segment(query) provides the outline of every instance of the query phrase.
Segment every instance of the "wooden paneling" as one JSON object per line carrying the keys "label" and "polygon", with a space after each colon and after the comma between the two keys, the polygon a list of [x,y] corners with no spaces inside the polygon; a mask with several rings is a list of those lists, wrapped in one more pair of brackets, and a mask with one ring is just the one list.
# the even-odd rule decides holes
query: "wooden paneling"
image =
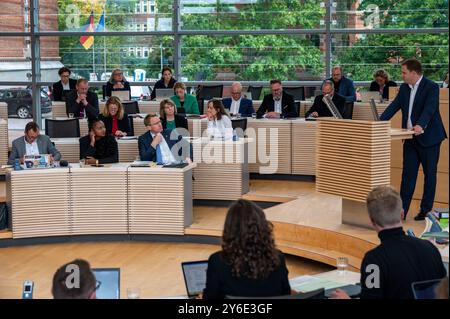
{"label": "wooden paneling", "polygon": [[8,118],[8,110],[7,103],[3,102],[0,102],[0,119],[2,119],[7,120]]}
{"label": "wooden paneling", "polygon": [[[4,119],[0,119],[0,165],[6,165],[8,160],[9,141],[8,138],[8,121]],[[4,171],[0,169],[0,172]]]}
{"label": "wooden paneling", "polygon": [[10,183],[11,190],[10,207],[12,212],[12,222],[13,238],[41,237],[50,236],[62,236],[70,234],[70,202],[69,169],[62,169],[42,170],[13,171],[8,173],[7,182]]}
{"label": "wooden paneling", "polygon": [[52,101],[52,115],[53,119],[62,118],[67,118],[66,107],[66,106],[65,102],[57,101]]}
{"label": "wooden paneling", "polygon": [[316,122],[312,121],[306,121],[301,119],[299,120],[293,120],[291,129],[292,143],[292,174],[297,175],[316,175]]}
{"label": "wooden paneling", "polygon": [[248,119],[247,130],[247,136],[254,139],[254,143],[249,143],[249,168],[251,173],[270,174],[291,174],[291,120],[263,119]]}
{"label": "wooden paneling", "polygon": [[119,162],[126,162],[124,163],[132,162],[138,159],[139,153],[138,146],[138,142],[136,139],[132,140],[124,140],[120,139],[116,142],[118,142],[119,160]]}
{"label": "wooden paneling", "polygon": [[[355,102],[354,105],[352,120],[361,120],[372,121],[373,117],[371,109],[369,103]],[[314,101],[301,101],[300,108],[300,117],[304,117],[306,112],[312,107]],[[382,113],[389,104],[387,103],[377,103],[377,109],[380,116]]]}
{"label": "wooden paneling", "polygon": [[183,235],[185,226],[192,224],[192,169],[173,169],[155,168],[151,169],[145,168],[129,168],[129,232],[132,234],[162,234]]}
{"label": "wooden paneling", "polygon": [[320,192],[336,195],[348,199],[363,202],[370,191],[375,187],[381,185],[389,185],[390,181],[390,123],[348,120],[339,120],[328,118],[318,119],[317,128],[317,156],[316,189]]}
{"label": "wooden paneling", "polygon": [[110,167],[106,169],[90,168],[71,168],[71,213],[72,227],[71,234],[75,235],[88,234],[128,234],[127,198],[127,166],[121,167]]}
{"label": "wooden paneling", "polygon": [[135,117],[133,118],[134,136],[140,136],[147,132],[148,131],[144,124],[144,118]]}
{"label": "wooden paneling", "polygon": [[197,166],[194,170],[194,199],[200,199],[235,200],[240,198],[249,191],[249,175],[248,164],[247,141],[243,139],[235,142],[231,141],[221,142],[223,141],[209,141],[209,139],[197,139],[193,141],[193,158]]}

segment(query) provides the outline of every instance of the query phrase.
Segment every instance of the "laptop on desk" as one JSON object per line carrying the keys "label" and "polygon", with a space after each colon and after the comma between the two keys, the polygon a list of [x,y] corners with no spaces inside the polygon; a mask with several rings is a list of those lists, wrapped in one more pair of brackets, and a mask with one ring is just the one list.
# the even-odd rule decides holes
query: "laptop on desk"
{"label": "laptop on desk", "polygon": [[130,100],[130,91],[126,90],[128,91],[113,91],[111,92],[111,96],[115,96],[119,98],[121,102],[128,101]]}
{"label": "laptop on desk", "polygon": [[189,298],[195,298],[201,294],[206,286],[206,273],[208,266],[208,260],[202,261],[182,262],[182,268],[187,294]]}
{"label": "laptop on desk", "polygon": [[155,95],[157,100],[161,100],[164,99],[169,98],[174,95],[174,91],[172,88],[168,88],[166,89],[154,89],[156,90]]}
{"label": "laptop on desk", "polygon": [[94,268],[92,270],[95,276],[97,282],[96,284],[98,288],[96,291],[96,295],[97,299],[120,299],[120,268]]}
{"label": "laptop on desk", "polygon": [[362,91],[364,92],[360,92],[361,98],[361,102],[370,102],[371,99],[378,101],[380,100],[380,93],[377,91]]}

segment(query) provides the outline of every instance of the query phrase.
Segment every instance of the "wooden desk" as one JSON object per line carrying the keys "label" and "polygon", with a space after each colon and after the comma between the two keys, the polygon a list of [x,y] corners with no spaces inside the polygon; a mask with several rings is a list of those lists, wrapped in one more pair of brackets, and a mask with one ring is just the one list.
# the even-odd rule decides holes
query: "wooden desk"
{"label": "wooden desk", "polygon": [[64,168],[16,171],[7,170],[7,202],[11,213],[13,238],[20,238],[98,234],[159,234],[184,235],[184,228],[192,223],[192,170],[195,166],[194,163],[182,169],[176,168],[132,168],[127,164],[120,163],[97,168],[89,166],[80,168],[78,164],[73,164],[71,168]]}
{"label": "wooden desk", "polygon": [[[79,163],[79,138],[54,138],[50,140],[55,143],[55,147],[60,151],[62,159],[66,160],[70,163]],[[137,139],[129,140],[118,139],[119,161],[122,162],[132,162],[136,159],[139,154],[138,145]]]}
{"label": "wooden desk", "polygon": [[[6,165],[8,160],[9,143],[8,134],[8,121],[2,118],[0,120],[0,165]],[[0,175],[3,175],[4,173],[2,169],[0,169]]]}
{"label": "wooden desk", "polygon": [[254,140],[249,146],[249,168],[251,173],[270,174],[291,174],[291,128],[292,120],[278,119],[256,119],[248,118],[246,135]]}
{"label": "wooden desk", "polygon": [[198,138],[191,141],[193,148],[193,158],[197,166],[194,170],[194,199],[215,200],[235,200],[240,198],[249,191],[248,147],[248,139],[241,139],[237,141],[210,141],[209,138]]}
{"label": "wooden desk", "polygon": [[316,121],[307,121],[304,119],[298,119],[296,120],[292,120],[291,135],[292,141],[291,145],[292,163],[292,175],[316,175]]}

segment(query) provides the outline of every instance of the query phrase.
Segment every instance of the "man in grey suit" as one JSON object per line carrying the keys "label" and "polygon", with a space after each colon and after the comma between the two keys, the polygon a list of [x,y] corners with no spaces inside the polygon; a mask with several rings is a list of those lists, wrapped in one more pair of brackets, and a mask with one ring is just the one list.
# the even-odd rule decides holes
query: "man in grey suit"
{"label": "man in grey suit", "polygon": [[39,126],[34,122],[30,122],[26,124],[24,132],[24,136],[16,139],[12,142],[12,148],[11,153],[8,160],[8,165],[13,165],[16,158],[21,160],[19,161],[23,164],[25,155],[29,155],[50,154],[55,161],[59,161],[61,157],[60,153],[55,147],[48,136],[44,135],[40,135]]}

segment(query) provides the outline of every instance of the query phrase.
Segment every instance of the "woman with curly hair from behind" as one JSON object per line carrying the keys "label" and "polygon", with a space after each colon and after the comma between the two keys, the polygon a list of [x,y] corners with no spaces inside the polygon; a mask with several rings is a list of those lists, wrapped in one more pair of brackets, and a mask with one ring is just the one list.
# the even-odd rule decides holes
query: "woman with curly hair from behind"
{"label": "woman with curly hair from behind", "polygon": [[226,217],[222,239],[222,250],[211,255],[208,261],[207,278],[203,299],[218,299],[223,298],[227,295],[231,296],[252,297],[265,297],[287,295],[291,293],[288,277],[288,272],[283,254],[275,248],[272,224],[266,220],[263,210],[253,202],[239,199],[230,206]]}

